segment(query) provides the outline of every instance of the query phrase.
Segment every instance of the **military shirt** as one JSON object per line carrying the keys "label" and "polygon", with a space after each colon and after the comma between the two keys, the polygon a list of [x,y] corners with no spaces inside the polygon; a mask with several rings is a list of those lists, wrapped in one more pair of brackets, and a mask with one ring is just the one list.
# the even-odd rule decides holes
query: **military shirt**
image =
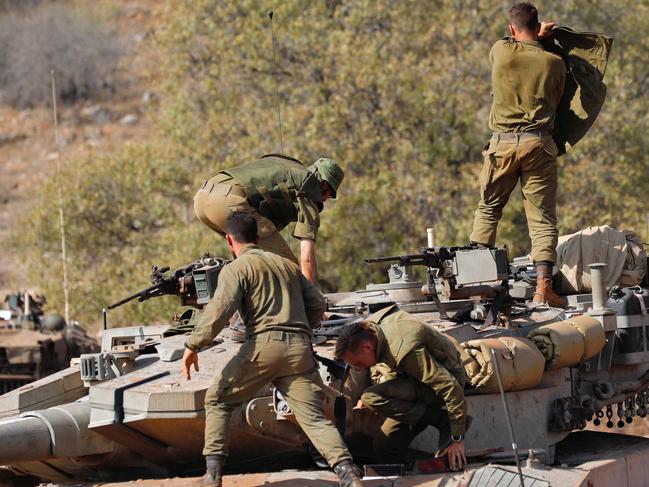
{"label": "military shirt", "polygon": [[297,220],[292,234],[295,238],[316,241],[318,229],[319,229],[320,221],[319,210],[317,204],[305,197],[296,197],[297,215]]}
{"label": "military shirt", "polygon": [[392,306],[369,316],[367,320],[372,324],[371,328],[377,337],[377,367],[385,372],[386,367],[399,374],[407,375],[431,387],[434,391],[446,404],[452,436],[465,433],[466,404],[464,393],[465,376],[459,353],[454,344],[441,333],[419,321],[409,313]]}
{"label": "military shirt", "polygon": [[545,50],[539,41],[516,41],[511,38],[506,38],[496,42],[490,52],[490,61],[492,68],[492,93],[493,101],[490,115],[489,126],[493,132],[520,132],[538,130],[553,131],[556,111],[564,90],[566,74],[566,66],[561,57]]}
{"label": "military shirt", "polygon": [[276,330],[311,334],[314,327],[318,325],[325,310],[325,299],[302,274],[297,265],[287,259],[262,250],[253,244],[244,249],[234,261],[226,265],[219,274],[217,288],[213,297],[207,305],[199,322],[185,344],[187,348],[195,351],[210,344],[227,324],[234,313],[238,310],[245,327],[247,337],[266,331]]}
{"label": "military shirt", "polygon": [[323,208],[322,182],[317,172],[312,172],[299,161],[284,155],[272,154],[266,155],[255,161],[222,171],[232,177],[243,186],[249,202],[261,215],[267,218],[280,230],[287,226],[290,222],[296,222],[293,236],[299,239],[307,239],[315,241],[320,223],[319,213]]}

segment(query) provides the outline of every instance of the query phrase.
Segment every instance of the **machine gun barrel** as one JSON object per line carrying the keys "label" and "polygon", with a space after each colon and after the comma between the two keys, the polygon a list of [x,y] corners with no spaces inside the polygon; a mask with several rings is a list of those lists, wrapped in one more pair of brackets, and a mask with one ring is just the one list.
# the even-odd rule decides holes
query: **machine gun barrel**
{"label": "machine gun barrel", "polygon": [[368,263],[396,262],[401,262],[411,264],[425,264],[426,255],[418,254],[411,254],[407,255],[385,256],[370,258],[366,258],[364,262]]}
{"label": "machine gun barrel", "polygon": [[155,292],[162,288],[165,282],[160,282],[149,287],[143,290],[137,292],[112,304],[108,305],[107,309],[111,310],[129,302],[137,298],[140,302],[155,296]]}

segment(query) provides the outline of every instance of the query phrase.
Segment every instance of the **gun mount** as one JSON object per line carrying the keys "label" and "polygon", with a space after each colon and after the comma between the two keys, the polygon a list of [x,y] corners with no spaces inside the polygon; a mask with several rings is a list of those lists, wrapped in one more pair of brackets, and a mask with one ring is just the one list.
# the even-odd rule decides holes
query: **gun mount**
{"label": "gun mount", "polygon": [[[431,294],[436,293],[435,279],[442,283],[442,296],[448,300],[455,299],[465,299],[472,296],[481,296],[492,297],[498,288],[502,287],[502,282],[509,279],[509,268],[507,250],[495,248],[478,248],[471,246],[462,247],[444,247],[422,248],[419,254],[378,257],[365,259],[366,263],[376,263],[395,262],[397,267],[402,268],[402,273],[409,274],[408,269],[415,265],[427,267],[428,288],[424,290],[424,294]],[[498,283],[494,285],[484,285],[484,283]]]}
{"label": "gun mount", "polygon": [[207,253],[198,259],[188,264],[182,266],[170,272],[170,267],[152,267],[151,278],[152,286],[146,288],[107,306],[108,310],[116,308],[136,299],[140,302],[156,297],[167,295],[179,295],[182,306],[192,306],[200,308],[210,300],[216,288],[219,271],[230,261],[216,258]]}
{"label": "gun mount", "polygon": [[443,317],[448,318],[445,308],[438,296],[441,295],[446,301],[476,298],[488,298],[493,300],[488,310],[483,307],[476,307],[473,311],[476,316],[486,316],[488,325],[495,322],[500,312],[507,309],[506,304],[509,290],[508,281],[510,276],[507,250],[495,248],[480,248],[473,246],[459,246],[455,247],[426,247],[421,249],[419,254],[415,254],[369,258],[364,261],[371,264],[394,262],[388,271],[391,276],[410,276],[412,266],[426,266],[426,283],[422,288],[422,294],[432,299]]}

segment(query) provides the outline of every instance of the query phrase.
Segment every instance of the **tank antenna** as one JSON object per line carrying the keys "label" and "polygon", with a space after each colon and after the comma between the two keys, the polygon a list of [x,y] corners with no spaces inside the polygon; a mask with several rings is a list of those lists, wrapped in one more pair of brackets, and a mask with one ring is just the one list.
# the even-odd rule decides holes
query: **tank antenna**
{"label": "tank antenna", "polygon": [[62,255],[63,277],[64,309],[64,316],[66,323],[70,323],[69,310],[69,292],[67,267],[66,244],[65,222],[61,183],[61,169],[60,144],[58,126],[57,101],[56,90],[56,82],[53,68],[50,72],[52,93],[52,108],[54,128],[56,169],[56,179],[59,209],[60,234]]}
{"label": "tank antenna", "polygon": [[276,94],[276,102],[278,122],[280,142],[281,153],[284,154],[283,137],[282,126],[281,111],[281,107],[279,94],[278,65],[276,54],[276,39],[274,30],[273,21],[274,12],[271,10],[267,12],[270,20],[271,34],[272,39],[273,55],[274,71]]}
{"label": "tank antenna", "polygon": [[513,451],[516,464],[520,481],[520,486],[525,487],[524,479],[523,477],[518,454],[518,449],[514,433],[513,426],[506,398],[499,364],[495,351],[492,347],[491,352],[491,357],[499,387],[508,427],[512,444]]}

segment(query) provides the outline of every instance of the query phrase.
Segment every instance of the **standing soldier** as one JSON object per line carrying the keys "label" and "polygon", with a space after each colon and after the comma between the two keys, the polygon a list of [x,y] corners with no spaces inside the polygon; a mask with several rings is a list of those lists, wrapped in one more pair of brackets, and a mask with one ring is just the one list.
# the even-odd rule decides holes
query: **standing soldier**
{"label": "standing soldier", "polygon": [[490,52],[493,102],[490,115],[489,126],[493,133],[488,145],[483,152],[484,162],[480,177],[481,199],[476,213],[470,240],[478,245],[491,246],[495,244],[497,227],[504,207],[512,191],[520,179],[524,205],[532,246],[531,253],[537,267],[537,286],[534,301],[547,303],[554,306],[563,306],[566,302],[552,290],[552,269],[555,262],[558,236],[556,208],[558,148],[552,137],[556,111],[564,89],[566,67],[562,58],[545,50],[539,41],[552,35],[551,30],[555,24],[550,22],[539,23],[537,9],[529,3],[518,3],[509,10],[509,28],[511,36],[495,43]]}
{"label": "standing soldier", "polygon": [[360,399],[362,405],[374,409],[387,418],[374,439],[374,448],[379,460],[388,463],[409,463],[413,460],[407,455],[408,447],[415,436],[431,425],[439,430],[439,447],[442,453],[448,453],[450,467],[454,470],[461,469],[466,462],[464,447],[464,433],[468,426],[464,388],[466,378],[458,350],[448,337],[418,321],[408,313],[392,305],[369,316],[366,320],[352,324],[345,328],[338,339],[335,352],[336,357],[353,366],[363,369],[371,368],[374,384],[365,390]]}
{"label": "standing soldier", "polygon": [[321,158],[308,168],[304,167],[300,161],[283,155],[266,155],[255,161],[219,172],[205,182],[194,198],[194,208],[199,220],[224,237],[226,217],[230,211],[247,211],[255,216],[259,231],[259,247],[298,263],[297,258],[279,232],[291,222],[296,222],[293,236],[300,240],[300,266],[303,274],[312,284],[316,285],[317,271],[315,251],[315,243],[320,222],[319,215],[327,198],[336,198],[337,192],[345,174],[334,160]]}
{"label": "standing soldier", "polygon": [[318,325],[325,309],[324,298],[301,273],[296,264],[257,247],[258,237],[256,218],[247,212],[235,212],[227,216],[225,228],[227,242],[236,258],[221,271],[215,293],[196,327],[187,340],[183,361],[183,373],[189,381],[191,364],[198,371],[198,349],[209,344],[228,322],[229,318],[238,310],[246,329],[246,340],[236,356],[231,359],[205,395],[206,424],[204,453],[208,470],[204,479],[206,485],[221,486],[223,467],[228,450],[229,422],[235,408],[254,397],[261,387],[272,382],[286,400],[300,425],[312,443],[338,475],[342,486],[362,487],[357,468],[352,462],[352,457],[333,423],[324,417],[322,384],[313,355],[311,344],[312,328]]}

